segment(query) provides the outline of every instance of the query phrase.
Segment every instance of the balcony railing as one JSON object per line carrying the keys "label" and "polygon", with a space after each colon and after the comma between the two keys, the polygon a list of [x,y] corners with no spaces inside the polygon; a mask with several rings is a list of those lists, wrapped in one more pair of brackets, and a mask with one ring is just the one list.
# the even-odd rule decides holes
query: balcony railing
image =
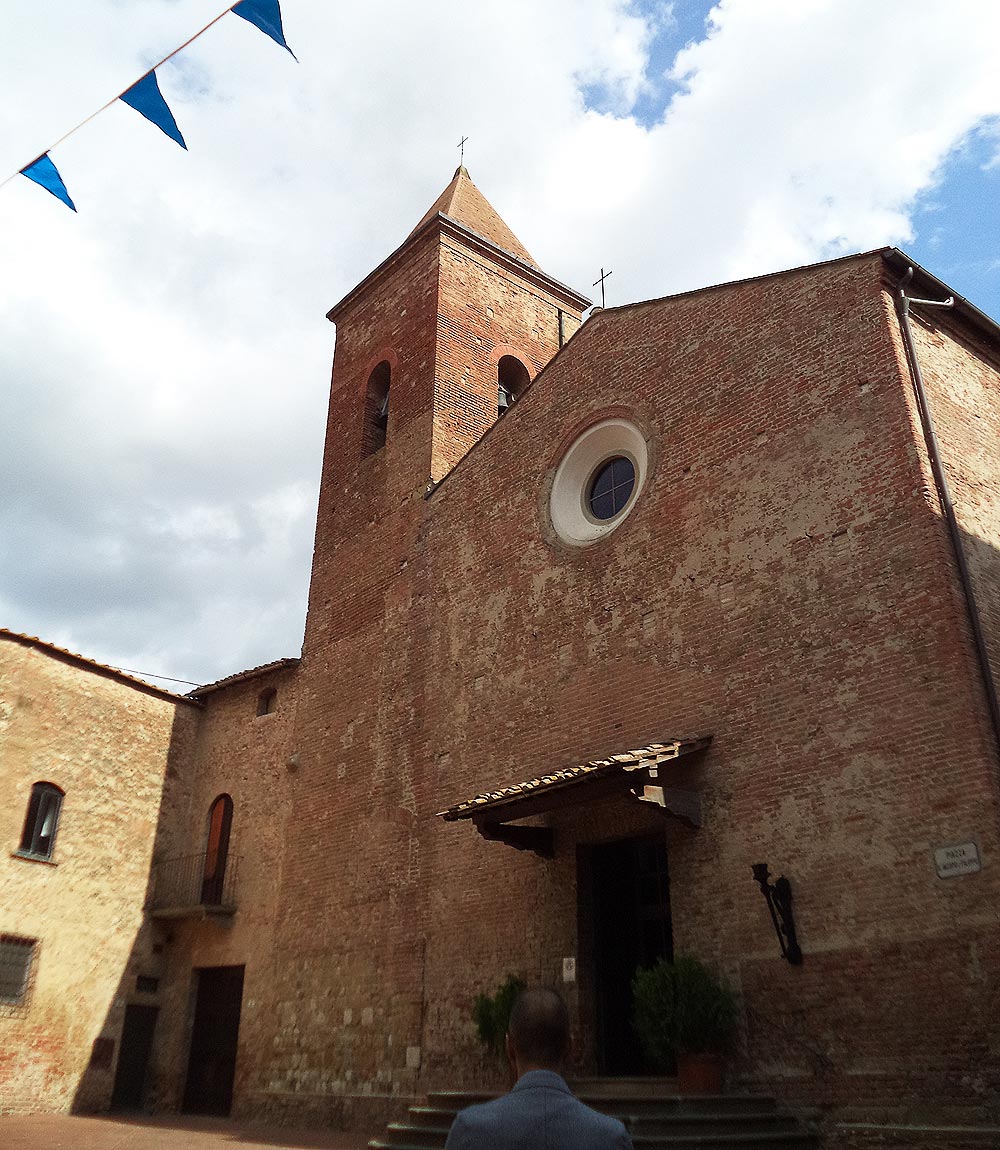
{"label": "balcony railing", "polygon": [[206,871],[206,852],[164,860],[155,865],[152,893],[147,909],[154,918],[176,918],[212,915],[232,915],[237,909],[235,895],[239,857],[229,857],[224,867],[213,866],[214,874]]}

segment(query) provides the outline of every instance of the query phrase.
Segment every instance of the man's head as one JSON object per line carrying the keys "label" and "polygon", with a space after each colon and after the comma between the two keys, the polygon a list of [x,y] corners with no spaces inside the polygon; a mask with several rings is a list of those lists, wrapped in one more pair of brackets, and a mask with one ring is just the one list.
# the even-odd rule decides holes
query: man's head
{"label": "man's head", "polygon": [[507,1036],[507,1053],[519,1076],[530,1069],[558,1069],[568,1053],[569,1037],[569,1021],[567,1008],[561,996],[553,990],[538,987],[525,990],[516,1000],[511,1013]]}

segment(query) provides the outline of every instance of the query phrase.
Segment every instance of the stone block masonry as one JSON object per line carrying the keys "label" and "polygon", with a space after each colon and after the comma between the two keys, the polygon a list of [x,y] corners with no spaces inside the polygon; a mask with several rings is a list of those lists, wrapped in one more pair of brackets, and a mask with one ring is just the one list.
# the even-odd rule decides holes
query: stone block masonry
{"label": "stone block masonry", "polygon": [[[21,1001],[0,1005],[0,1113],[105,1108],[109,1103],[125,1003],[149,1001],[135,989],[138,976],[158,977],[163,968],[144,912],[155,842],[168,778],[185,765],[193,748],[199,707],[40,642],[0,631],[0,791],[6,798],[0,806],[0,933],[35,940],[29,984]],[[24,858],[17,853],[33,784],[49,781],[64,792],[51,859]],[[111,1058],[93,1057],[107,1041]]]}

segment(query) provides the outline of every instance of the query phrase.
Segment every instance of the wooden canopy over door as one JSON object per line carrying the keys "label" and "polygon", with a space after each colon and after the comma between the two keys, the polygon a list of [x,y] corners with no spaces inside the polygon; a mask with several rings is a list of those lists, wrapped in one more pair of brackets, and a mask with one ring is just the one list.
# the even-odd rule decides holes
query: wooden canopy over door
{"label": "wooden canopy over door", "polygon": [[668,741],[557,771],[534,779],[475,796],[437,813],[446,821],[469,819],[483,837],[549,858],[554,856],[554,832],[552,827],[512,825],[518,820],[617,795],[630,795],[638,800],[657,804],[666,812],[695,827],[701,825],[700,797],[695,792],[665,785],[662,771],[681,757],[702,751],[711,743],[710,735]]}

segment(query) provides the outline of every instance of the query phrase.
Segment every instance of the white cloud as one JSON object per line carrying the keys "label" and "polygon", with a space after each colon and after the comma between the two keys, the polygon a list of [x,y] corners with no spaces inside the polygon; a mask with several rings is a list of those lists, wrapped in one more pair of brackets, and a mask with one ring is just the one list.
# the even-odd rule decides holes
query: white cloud
{"label": "white cloud", "polygon": [[[608,302],[619,302],[909,238],[915,196],[932,186],[948,156],[974,127],[1000,114],[1000,75],[990,55],[1000,33],[1000,9],[987,1],[725,0],[713,10],[708,35],[681,51],[671,71],[676,93],[660,122],[646,129],[629,112],[662,68],[647,59],[653,37],[683,6],[606,0],[512,0],[500,6],[441,0],[344,5],[284,0],[285,28],[299,65],[251,26],[229,15],[158,75],[191,151],[185,153],[130,109],[117,103],[53,153],[80,210],[78,217],[20,177],[0,191],[0,379],[7,447],[1,457],[0,620],[110,661],[205,680],[297,650],[301,635],[333,333],[323,313],[398,244],[452,175],[460,135],[470,135],[465,158],[477,182],[544,267],[559,278],[588,289],[601,264],[615,268]],[[10,7],[0,48],[0,176],[19,167],[219,11],[219,0],[52,0]]]}

